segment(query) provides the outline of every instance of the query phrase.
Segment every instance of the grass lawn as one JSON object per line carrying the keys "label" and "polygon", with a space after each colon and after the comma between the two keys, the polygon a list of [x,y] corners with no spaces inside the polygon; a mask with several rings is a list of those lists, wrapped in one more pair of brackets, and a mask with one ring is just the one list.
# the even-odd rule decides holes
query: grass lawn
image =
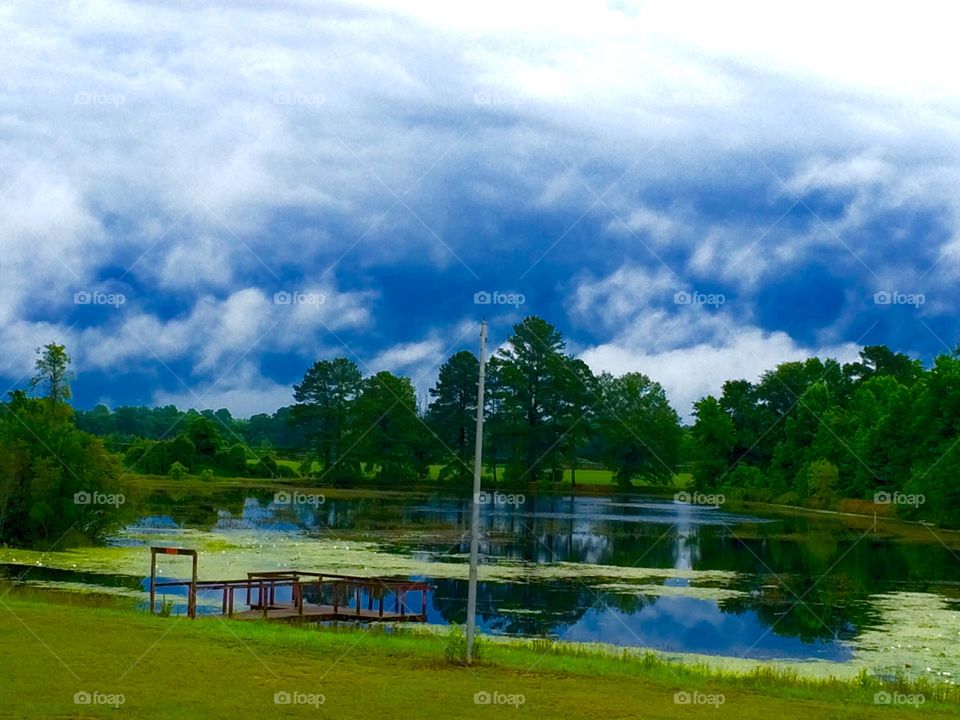
{"label": "grass lawn", "polygon": [[[879,687],[830,681],[814,684],[768,673],[744,677],[716,676],[650,659],[623,659],[487,643],[483,664],[469,669],[444,661],[445,638],[411,633],[391,634],[378,629],[339,631],[217,619],[156,618],[132,610],[90,606],[65,596],[14,593],[0,598],[0,717],[31,718],[60,717],[202,718],[275,717],[427,718],[485,718],[526,716],[540,718],[659,718],[716,717],[805,719],[917,717],[913,706],[877,706],[873,698]],[[929,695],[921,710],[926,718],[956,718],[956,706],[938,703]],[[102,701],[123,704],[76,704],[77,692]],[[705,701],[715,704],[677,704],[675,693]],[[275,704],[277,692],[301,704]],[[477,704],[477,698],[495,697],[502,704]]]}

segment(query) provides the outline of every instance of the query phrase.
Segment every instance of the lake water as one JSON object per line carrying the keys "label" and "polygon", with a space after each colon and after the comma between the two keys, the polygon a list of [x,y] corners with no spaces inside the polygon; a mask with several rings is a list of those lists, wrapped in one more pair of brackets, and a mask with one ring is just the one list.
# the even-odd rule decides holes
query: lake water
{"label": "lake water", "polygon": [[[848,662],[858,657],[879,672],[934,663],[929,672],[953,677],[960,655],[960,559],[940,542],[896,542],[833,519],[757,516],[642,497],[527,497],[522,504],[488,504],[482,509],[482,571],[478,599],[479,623],[484,632],[749,659]],[[135,501],[130,523],[105,550],[55,553],[27,563],[6,552],[6,574],[53,586],[87,585],[133,594],[146,591],[150,544],[177,544],[201,549],[201,577],[243,577],[247,570],[290,568],[354,574],[384,574],[427,580],[435,587],[427,596],[428,621],[437,624],[464,621],[470,501],[458,498],[410,494],[332,498],[297,497],[304,502],[288,503],[268,491],[230,490],[196,494],[153,492]],[[167,570],[166,578],[183,577],[184,565]],[[918,617],[902,616],[911,606]]]}

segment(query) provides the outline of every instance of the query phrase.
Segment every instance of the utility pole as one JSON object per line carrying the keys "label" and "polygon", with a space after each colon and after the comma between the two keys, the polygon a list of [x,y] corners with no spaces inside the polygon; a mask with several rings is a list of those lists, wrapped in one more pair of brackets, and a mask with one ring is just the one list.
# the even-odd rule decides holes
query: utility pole
{"label": "utility pole", "polygon": [[483,320],[481,324],[478,389],[475,446],[470,553],[466,634],[466,664],[472,663],[476,619],[478,560],[481,479],[484,407],[484,380],[486,356],[486,338],[487,322]]}

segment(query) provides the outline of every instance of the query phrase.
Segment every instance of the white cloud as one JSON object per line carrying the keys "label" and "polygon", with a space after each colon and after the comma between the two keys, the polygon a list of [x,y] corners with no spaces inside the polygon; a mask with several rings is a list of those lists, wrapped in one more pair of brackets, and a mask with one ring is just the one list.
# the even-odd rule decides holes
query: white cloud
{"label": "white cloud", "polygon": [[[602,327],[614,339],[591,350],[599,359],[670,358],[677,347],[697,348],[722,364],[736,348],[782,358],[803,350],[755,328],[749,303],[759,285],[813,257],[864,270],[891,284],[951,297],[960,268],[957,186],[960,178],[960,80],[954,70],[956,11],[930,1],[905,8],[814,2],[798,14],[764,2],[733,2],[711,7],[662,2],[515,3],[497,0],[481,5],[370,0],[348,7],[287,0],[244,4],[124,3],[71,3],[60,14],[23,0],[0,14],[6,90],[0,100],[0,250],[0,337],[19,348],[49,335],[77,341],[78,367],[109,370],[133,363],[186,359],[201,376],[259,349],[302,351],[326,331],[369,326],[377,279],[361,273],[353,292],[338,292],[329,268],[344,256],[366,270],[414,263],[453,268],[486,240],[497,252],[539,255],[538,240],[497,236],[502,215],[586,210],[592,203],[598,244],[626,268],[577,287],[570,312],[577,321]],[[74,293],[125,273],[132,293],[125,308],[72,332],[62,316]],[[918,250],[908,227],[877,238],[869,229],[890,209],[930,213],[945,225],[944,238]],[[831,193],[842,206],[835,217],[770,227],[756,217],[788,210],[796,194]],[[711,291],[726,281],[736,285],[743,304],[718,311],[674,308],[670,295],[679,290]],[[439,341],[428,340],[385,348],[376,360],[409,373],[428,367]],[[272,294],[311,290],[327,295],[323,306],[275,306]],[[470,214],[491,238],[460,237],[464,196],[490,209]],[[669,267],[650,274],[629,267],[648,255],[633,236],[655,248]],[[33,347],[9,351],[0,362],[10,374],[30,363]],[[707,208],[717,187],[744,196],[726,200],[726,218]],[[566,241],[552,253],[582,252]]]}
{"label": "white cloud", "polygon": [[215,381],[203,381],[181,390],[156,392],[153,397],[153,403],[158,406],[172,404],[182,409],[195,408],[199,410],[227,408],[234,417],[247,417],[262,412],[271,412],[280,407],[294,403],[291,386],[279,384],[263,376],[251,362],[242,362],[228,374]]}
{"label": "white cloud", "polygon": [[860,348],[851,342],[824,348],[810,348],[799,345],[783,332],[766,333],[754,327],[745,327],[730,334],[722,344],[698,343],[659,352],[648,352],[639,347],[614,341],[587,349],[580,355],[595,372],[609,371],[614,374],[629,372],[642,372],[663,385],[671,404],[683,418],[690,420],[693,402],[707,394],[719,394],[725,380],[738,379],[758,380],[763,373],[784,362],[803,360],[812,356],[838,358],[842,363],[856,360]]}
{"label": "white cloud", "polygon": [[805,359],[813,355],[835,357],[845,362],[856,359],[860,347],[852,343],[838,343],[824,347],[804,347],[784,332],[766,332],[751,323],[749,308],[739,301],[725,302],[717,307],[674,303],[672,278],[663,270],[653,271],[637,267],[623,267],[606,278],[584,280],[578,285],[571,304],[571,315],[578,324],[606,328],[613,336],[611,340],[580,349],[579,355],[596,372],[642,372],[663,385],[673,406],[682,417],[688,418],[694,401],[707,394],[718,394],[725,380],[744,378],[754,381],[764,372],[783,362]]}

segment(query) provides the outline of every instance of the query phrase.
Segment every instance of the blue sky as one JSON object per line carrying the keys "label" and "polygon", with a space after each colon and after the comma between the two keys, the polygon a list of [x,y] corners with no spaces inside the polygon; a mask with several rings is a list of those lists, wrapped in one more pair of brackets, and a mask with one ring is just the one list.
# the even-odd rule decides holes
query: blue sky
{"label": "blue sky", "polygon": [[[39,345],[65,341],[75,360],[77,406],[160,403],[229,409],[242,416],[291,403],[290,386],[315,359],[344,353],[369,373],[384,369],[410,375],[424,393],[446,356],[476,346],[479,318],[488,317],[495,346],[523,314],[541,314],[564,331],[571,349],[598,371],[640,370],[664,384],[678,412],[728,378],[753,378],[780,362],[818,354],[852,360],[863,343],[885,343],[925,360],[956,346],[960,113],[952,16],[934,2],[896,11],[865,4],[807,3],[801,16],[758,3],[722,3],[723,9],[674,3],[485,3],[472,8],[429,2],[322,3],[268,0],[246,3],[67,3],[56,14],[33,2],[9,2],[0,13],[2,84],[0,88],[0,375],[5,388],[24,384]],[[482,291],[519,294],[522,305],[477,305],[474,295]]]}

